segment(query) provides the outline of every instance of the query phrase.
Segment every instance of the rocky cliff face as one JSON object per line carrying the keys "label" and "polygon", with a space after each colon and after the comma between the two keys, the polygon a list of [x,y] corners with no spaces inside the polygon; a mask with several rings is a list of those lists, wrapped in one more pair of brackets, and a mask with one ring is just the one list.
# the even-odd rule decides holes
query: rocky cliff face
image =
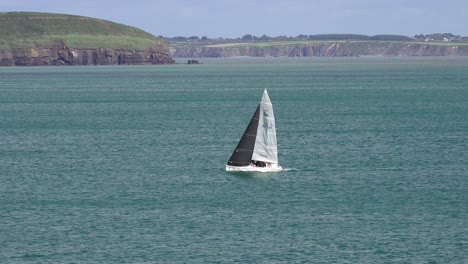
{"label": "rocky cliff face", "polygon": [[119,50],[98,48],[96,49],[73,49],[68,47],[63,44],[58,44],[51,47],[14,50],[8,50],[0,51],[0,66],[31,66],[54,65],[103,65],[126,64],[172,64],[174,61],[168,52],[155,51],[151,50],[147,51]]}
{"label": "rocky cliff face", "polygon": [[210,46],[204,47],[179,47],[170,49],[173,57],[188,58],[215,57],[223,57],[244,56],[259,57],[270,56],[277,57],[281,56],[292,57],[333,57],[356,56],[468,56],[468,45],[435,45],[414,43],[384,42],[327,42],[325,43],[301,44],[292,44],[277,46],[235,46],[231,47],[227,46],[223,47]]}

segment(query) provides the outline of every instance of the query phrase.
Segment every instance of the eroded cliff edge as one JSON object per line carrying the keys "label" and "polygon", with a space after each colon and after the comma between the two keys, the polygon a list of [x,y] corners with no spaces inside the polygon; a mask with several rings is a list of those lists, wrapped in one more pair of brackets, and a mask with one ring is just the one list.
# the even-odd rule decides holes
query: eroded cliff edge
{"label": "eroded cliff edge", "polygon": [[175,62],[169,54],[169,48],[167,52],[162,52],[158,50],[137,51],[133,50],[128,50],[105,48],[94,48],[85,49],[71,48],[63,45],[55,45],[51,47],[39,47],[26,49],[6,50],[0,50],[0,66],[50,66],[73,65],[123,65],[154,64],[171,64]]}

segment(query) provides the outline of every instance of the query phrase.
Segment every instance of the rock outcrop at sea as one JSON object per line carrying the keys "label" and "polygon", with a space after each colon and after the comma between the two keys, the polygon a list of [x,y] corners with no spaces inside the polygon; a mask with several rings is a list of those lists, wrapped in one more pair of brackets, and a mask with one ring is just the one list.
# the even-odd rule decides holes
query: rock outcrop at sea
{"label": "rock outcrop at sea", "polygon": [[123,50],[104,48],[76,49],[70,48],[62,44],[59,44],[51,47],[23,49],[9,50],[0,51],[0,66],[42,66],[53,65],[57,66],[64,65],[117,65],[124,64],[128,65],[147,64],[171,64],[175,62],[167,51],[167,53],[154,50],[143,51],[127,50]]}
{"label": "rock outcrop at sea", "polygon": [[187,58],[220,57],[232,57],[239,56],[262,57],[268,56],[277,57],[341,57],[374,56],[468,56],[468,45],[436,45],[416,43],[382,42],[325,42],[323,43],[297,44],[290,44],[270,46],[231,46],[179,47],[171,48],[172,57]]}

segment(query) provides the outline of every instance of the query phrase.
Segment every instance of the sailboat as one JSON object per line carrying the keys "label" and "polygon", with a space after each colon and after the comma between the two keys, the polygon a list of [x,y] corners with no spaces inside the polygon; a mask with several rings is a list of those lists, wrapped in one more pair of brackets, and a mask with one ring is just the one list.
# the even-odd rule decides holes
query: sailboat
{"label": "sailboat", "polygon": [[277,146],[275,120],[272,105],[266,89],[265,89],[261,100],[242,137],[226,165],[226,171],[268,172],[274,172],[281,171],[282,167],[278,163]]}

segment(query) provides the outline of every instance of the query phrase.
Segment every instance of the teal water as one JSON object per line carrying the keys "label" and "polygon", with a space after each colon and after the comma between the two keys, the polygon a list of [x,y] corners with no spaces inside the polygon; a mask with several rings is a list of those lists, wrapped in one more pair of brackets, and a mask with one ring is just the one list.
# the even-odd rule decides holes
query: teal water
{"label": "teal water", "polygon": [[[364,263],[467,263],[468,252],[468,58],[362,58],[252,59],[239,58],[204,60],[202,65],[183,65],[115,67],[58,67],[0,68],[0,263]],[[233,174],[224,172],[224,165],[240,138],[261,97],[263,88],[268,88],[276,115],[280,163],[287,170],[274,174]]]}

